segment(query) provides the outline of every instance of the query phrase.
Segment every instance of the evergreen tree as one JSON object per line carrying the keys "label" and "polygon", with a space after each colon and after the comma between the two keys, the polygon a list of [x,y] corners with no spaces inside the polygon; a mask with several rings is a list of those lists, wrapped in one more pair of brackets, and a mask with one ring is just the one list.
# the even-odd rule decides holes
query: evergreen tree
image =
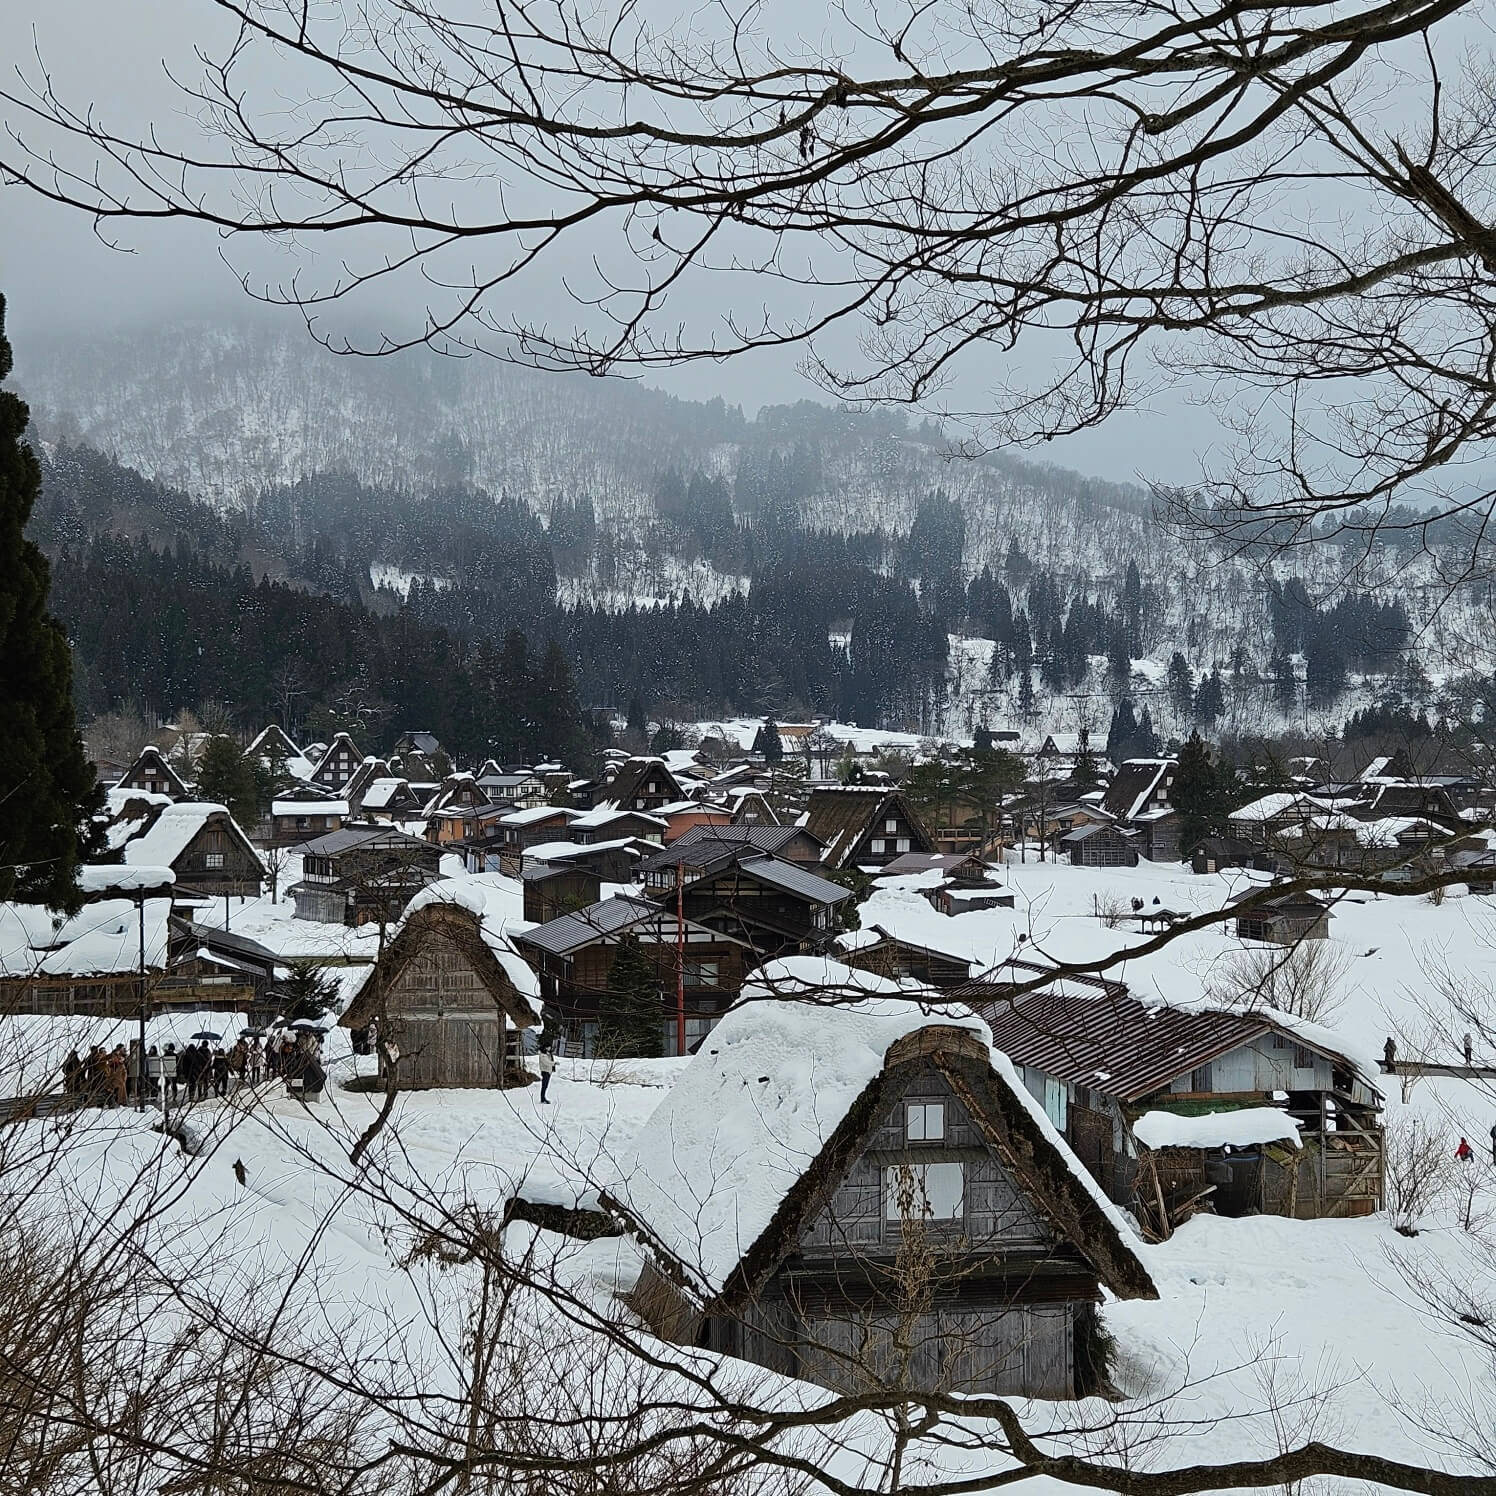
{"label": "evergreen tree", "polygon": [[241,827],[252,830],[269,804],[270,785],[268,772],[246,755],[232,739],[226,736],[214,736],[204,749],[198,766],[197,783],[198,794],[205,800],[223,804]]}
{"label": "evergreen tree", "polygon": [[[40,548],[24,534],[42,483],[36,455],[22,439],[30,417],[27,406],[13,393],[0,389],[0,724],[0,897],[44,902],[55,908],[74,909],[80,901],[75,887],[77,862],[97,849],[91,818],[102,806],[103,795],[85,755],[74,715],[71,651],[66,634],[47,611],[50,571]],[[4,333],[5,299],[0,295],[0,383],[10,374],[13,357]]]}
{"label": "evergreen tree", "polygon": [[1071,779],[1082,789],[1091,789],[1101,785],[1101,774],[1096,754],[1091,746],[1089,729],[1082,727],[1079,732],[1077,749],[1072,768]]}
{"label": "evergreen tree", "polygon": [[630,697],[627,711],[626,726],[629,733],[637,733],[642,737],[648,737],[648,718],[642,697],[637,690]]}
{"label": "evergreen tree", "polygon": [[1275,648],[1269,662],[1273,700],[1284,714],[1293,712],[1297,698],[1297,685],[1293,663],[1288,653],[1281,648]]}
{"label": "evergreen tree", "polygon": [[339,988],[337,980],[329,975],[324,967],[306,957],[288,961],[286,977],[278,984],[282,1000],[282,1016],[289,1022],[318,1019],[331,1010],[338,996]]}
{"label": "evergreen tree", "polygon": [[1167,674],[1168,691],[1177,722],[1188,720],[1192,714],[1194,698],[1194,679],[1192,670],[1181,652],[1175,651],[1172,655]]}
{"label": "evergreen tree", "polygon": [[1186,853],[1206,835],[1226,833],[1228,815],[1239,803],[1236,778],[1229,765],[1213,763],[1206,745],[1197,732],[1193,732],[1180,751],[1171,800],[1181,816],[1180,847]]}
{"label": "evergreen tree", "polygon": [[1159,738],[1154,728],[1150,709],[1145,706],[1138,720],[1137,745],[1132,756],[1147,757],[1156,755],[1159,751]]}
{"label": "evergreen tree", "polygon": [[665,1008],[659,976],[635,935],[626,935],[621,941],[610,969],[604,1009],[599,1016],[599,1043],[605,1054],[634,1057],[659,1056],[663,1051]]}
{"label": "evergreen tree", "polygon": [[1202,726],[1209,728],[1217,722],[1225,711],[1224,685],[1219,670],[1215,668],[1209,676],[1201,680],[1195,696],[1194,710],[1196,718]]}
{"label": "evergreen tree", "polygon": [[1131,699],[1124,697],[1114,711],[1106,743],[1106,756],[1114,764],[1120,764],[1126,757],[1131,756],[1138,734],[1138,724]]}
{"label": "evergreen tree", "polygon": [[762,756],[767,764],[777,764],[784,759],[784,751],[782,741],[775,721],[771,718],[765,721],[756,733],[752,748],[753,752]]}

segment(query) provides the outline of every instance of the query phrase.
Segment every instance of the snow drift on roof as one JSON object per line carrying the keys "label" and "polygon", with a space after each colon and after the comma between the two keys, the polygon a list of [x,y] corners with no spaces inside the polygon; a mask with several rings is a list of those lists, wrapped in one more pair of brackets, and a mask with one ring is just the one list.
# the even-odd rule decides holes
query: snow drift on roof
{"label": "snow drift on roof", "polygon": [[987,1037],[986,1025],[959,1004],[933,1009],[904,993],[893,982],[819,958],[794,956],[759,969],[744,987],[744,998],[830,989],[870,994],[862,999],[829,1006],[784,1000],[751,1001],[724,1016],[623,1156],[609,1190],[708,1295],[718,1293],[745,1252],[762,1234],[790,1188],[812,1162],[859,1095],[883,1070],[886,1051],[898,1038],[930,1025],[961,1026]]}
{"label": "snow drift on roof", "polygon": [[125,845],[124,854],[126,863],[133,865],[171,866],[214,814],[228,814],[225,806],[216,803],[185,801],[165,805],[149,829]]}
{"label": "snow drift on roof", "polygon": [[1253,1107],[1194,1116],[1184,1116],[1165,1111],[1149,1111],[1136,1121],[1132,1129],[1139,1142],[1151,1149],[1171,1147],[1210,1149],[1225,1147],[1244,1148],[1283,1142],[1299,1147],[1300,1122],[1275,1107]]}
{"label": "snow drift on roof", "polygon": [[477,915],[482,938],[517,991],[539,1012],[541,1007],[540,985],[535,972],[519,955],[511,943],[510,934],[533,927],[523,919],[523,887],[519,881],[501,874],[485,873],[445,879],[429,884],[410,901],[391,939],[417,910],[440,904],[455,905]]}

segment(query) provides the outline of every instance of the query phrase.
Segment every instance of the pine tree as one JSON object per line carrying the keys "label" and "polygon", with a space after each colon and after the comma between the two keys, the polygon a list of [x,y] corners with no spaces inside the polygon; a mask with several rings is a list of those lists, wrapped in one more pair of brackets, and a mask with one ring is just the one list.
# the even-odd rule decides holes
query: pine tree
{"label": "pine tree", "polygon": [[1195,716],[1202,726],[1212,727],[1225,711],[1224,685],[1219,670],[1215,668],[1209,676],[1201,680],[1196,693],[1194,706]]}
{"label": "pine tree", "polygon": [[1227,816],[1237,805],[1235,776],[1228,765],[1212,763],[1206,743],[1194,731],[1180,750],[1172,795],[1173,804],[1181,815],[1180,848],[1187,853],[1207,834],[1224,834],[1227,828]]}
{"label": "pine tree", "polygon": [[776,764],[782,761],[784,757],[783,744],[775,721],[771,717],[759,728],[754,740],[752,751],[762,756],[767,764]]}
{"label": "pine tree", "polygon": [[1125,696],[1113,713],[1106,745],[1106,757],[1115,764],[1119,764],[1133,754],[1138,732],[1138,726],[1132,702]]}
{"label": "pine tree", "polygon": [[223,804],[241,827],[254,828],[269,803],[269,775],[260,765],[249,758],[231,738],[216,735],[205,747],[198,767],[197,784],[198,792],[203,799]]}
{"label": "pine tree", "polygon": [[1182,652],[1175,651],[1171,658],[1167,674],[1168,691],[1177,722],[1188,720],[1193,710],[1194,692],[1194,675]]}
{"label": "pine tree", "polygon": [[1091,789],[1100,785],[1102,781],[1096,754],[1090,743],[1089,729],[1083,727],[1079,730],[1077,750],[1072,766],[1071,779],[1078,786],[1084,789]]}
{"label": "pine tree", "polygon": [[[71,650],[66,635],[47,611],[50,570],[40,548],[24,534],[42,484],[36,455],[22,439],[30,417],[27,406],[10,391],[0,390],[0,723],[0,898],[18,898],[70,909],[80,902],[75,886],[78,861],[96,850],[90,820],[104,800],[77,729],[73,699]],[[11,349],[4,335],[5,299],[0,295],[0,383],[12,368]]]}
{"label": "pine tree", "polygon": [[659,976],[636,937],[628,935],[621,940],[608,976],[608,989],[599,1018],[599,1043],[606,1054],[634,1057],[659,1056],[663,1050],[665,1010]]}

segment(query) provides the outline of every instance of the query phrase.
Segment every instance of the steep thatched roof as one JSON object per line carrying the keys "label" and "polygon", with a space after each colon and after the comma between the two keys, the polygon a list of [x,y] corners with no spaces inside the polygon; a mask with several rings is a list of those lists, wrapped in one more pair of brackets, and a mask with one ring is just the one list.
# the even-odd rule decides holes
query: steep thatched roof
{"label": "steep thatched roof", "polygon": [[[1027,1092],[1006,1057],[992,1052],[984,1035],[954,1021],[928,1018],[888,1046],[880,1069],[838,1118],[823,1113],[824,1141],[808,1162],[787,1173],[779,1156],[793,1153],[786,1145],[762,1151],[762,1167],[786,1174],[787,1184],[766,1225],[742,1245],[729,1272],[671,1254],[671,1218],[667,1210],[657,1223],[650,1218],[649,1193],[622,1179],[617,1190],[603,1191],[604,1206],[618,1214],[651,1249],[660,1271],[708,1314],[737,1314],[754,1301],[783,1262],[796,1251],[803,1231],[829,1202],[847,1173],[926,1064],[935,1066],[964,1105],[981,1136],[1035,1208],[1110,1290],[1121,1298],[1157,1298],[1157,1289],[1125,1236],[1116,1213]],[[690,1145],[685,1136],[675,1136],[670,1166],[690,1175],[692,1161],[679,1155]],[[713,1177],[720,1173],[725,1143],[713,1134],[706,1145]],[[830,1107],[829,1097],[818,1092],[817,1107]],[[711,1064],[710,1057],[699,1056],[693,1065]]]}
{"label": "steep thatched roof", "polygon": [[850,785],[832,789],[816,788],[809,796],[805,829],[825,845],[824,864],[837,870],[846,867],[860,843],[889,815],[898,814],[911,826],[915,838],[924,844],[910,848],[914,851],[935,851],[935,844],[920,818],[900,791],[881,786]]}
{"label": "steep thatched roof", "polygon": [[343,1027],[361,1028],[378,1013],[380,993],[389,990],[412,959],[444,940],[459,950],[513,1027],[525,1029],[541,1022],[540,1004],[533,993],[538,990],[531,972],[512,950],[501,950],[485,935],[481,915],[457,903],[433,902],[408,914],[340,1021]]}

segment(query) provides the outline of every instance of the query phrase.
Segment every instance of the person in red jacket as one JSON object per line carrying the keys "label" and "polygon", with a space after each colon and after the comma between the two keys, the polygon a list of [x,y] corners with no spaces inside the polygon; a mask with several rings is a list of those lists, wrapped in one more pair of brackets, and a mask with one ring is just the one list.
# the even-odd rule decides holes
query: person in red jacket
{"label": "person in red jacket", "polygon": [[1474,1152],[1466,1138],[1461,1137],[1460,1142],[1455,1155],[1456,1159],[1462,1163],[1468,1163],[1474,1158]]}

